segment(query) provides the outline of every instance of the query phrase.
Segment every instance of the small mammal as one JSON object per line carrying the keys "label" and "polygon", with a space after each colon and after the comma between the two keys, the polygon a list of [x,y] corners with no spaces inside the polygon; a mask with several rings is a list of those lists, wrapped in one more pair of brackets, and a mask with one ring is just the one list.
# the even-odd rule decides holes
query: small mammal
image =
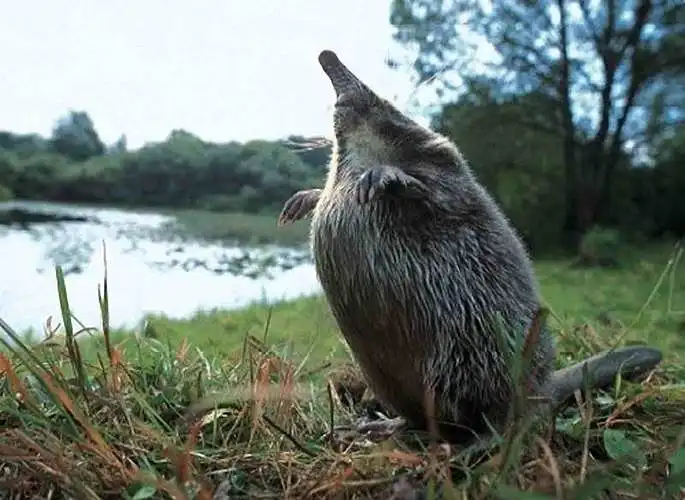
{"label": "small mammal", "polygon": [[[337,95],[334,114],[334,147],[325,187],[299,191],[285,203],[278,223],[290,223],[311,214],[311,245],[316,271],[333,315],[376,397],[413,426],[428,427],[424,405],[427,390],[434,394],[434,414],[441,434],[448,440],[460,442],[487,432],[487,424],[503,425],[514,398],[511,360],[541,305],[531,261],[521,241],[493,199],[480,184],[456,146],[445,137],[419,125],[375,93],[342,64],[334,52],[325,49],[318,58]],[[543,322],[526,375],[533,393],[549,397],[555,405],[567,400],[583,383],[583,366],[586,362],[596,388],[610,385],[619,371],[625,376],[641,375],[655,367],[663,359],[660,350],[646,347],[626,347],[598,355],[563,370],[553,371],[555,349],[552,334]]]}

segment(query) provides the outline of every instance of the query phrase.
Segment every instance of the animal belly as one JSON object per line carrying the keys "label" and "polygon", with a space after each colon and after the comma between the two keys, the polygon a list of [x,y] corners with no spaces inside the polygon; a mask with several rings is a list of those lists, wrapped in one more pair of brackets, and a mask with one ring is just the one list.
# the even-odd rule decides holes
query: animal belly
{"label": "animal belly", "polygon": [[[387,232],[380,246],[377,232],[362,221],[349,220],[341,224],[341,218],[328,213],[326,218],[315,220],[312,225],[312,246],[317,274],[339,328],[345,338],[376,396],[402,415],[413,420],[421,417],[415,413],[421,409],[425,393],[422,367],[429,352],[423,340],[428,333],[421,314],[417,314],[415,297],[416,283],[410,285],[411,277],[398,275],[399,269],[392,263],[407,257],[401,254],[401,246],[388,242]],[[386,250],[394,246],[392,253]]]}
{"label": "animal belly", "polygon": [[405,355],[399,356],[394,356],[394,347],[390,347],[383,351],[370,352],[367,344],[360,346],[355,344],[359,341],[364,342],[363,339],[347,338],[349,344],[372,392],[376,398],[391,407],[394,411],[417,424],[421,424],[425,415],[423,408],[426,391],[423,377],[420,368],[414,363],[418,360],[406,355],[406,350],[400,350]]}
{"label": "animal belly", "polygon": [[389,268],[388,257],[371,243],[372,237],[361,230],[338,230],[335,235],[324,227],[314,237],[313,250],[316,270],[321,285],[342,332],[354,344],[357,337],[367,343],[372,341],[379,344],[389,342],[387,351],[396,351],[407,338],[409,324],[402,319],[407,317],[410,305],[402,291],[403,286],[400,279]]}

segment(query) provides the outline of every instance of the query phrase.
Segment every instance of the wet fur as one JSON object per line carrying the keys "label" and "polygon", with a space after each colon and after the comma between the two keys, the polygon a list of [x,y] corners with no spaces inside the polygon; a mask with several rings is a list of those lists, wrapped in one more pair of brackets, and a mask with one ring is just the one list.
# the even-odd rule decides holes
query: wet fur
{"label": "wet fur", "polygon": [[[334,116],[335,142],[325,187],[295,193],[285,204],[278,222],[293,222],[312,213],[310,241],[317,273],[334,316],[377,398],[415,426],[428,427],[426,397],[433,394],[442,436],[452,441],[470,441],[474,434],[487,433],[486,421],[500,428],[510,414],[514,395],[513,362],[541,302],[531,262],[515,230],[477,179],[456,146],[445,137],[415,123],[356,80],[352,96],[339,93]],[[553,371],[555,347],[547,325],[543,323],[525,375],[530,392],[548,397],[554,406],[562,403],[583,386],[585,366],[589,369],[592,387],[610,386],[619,371],[626,376],[641,376],[659,364],[663,355],[656,349],[634,345],[601,354],[562,370]],[[404,182],[377,189],[369,201],[359,191],[370,194],[365,182],[371,169],[386,169],[395,179],[399,171]]]}
{"label": "wet fur", "polygon": [[[426,426],[424,401],[428,390],[435,394],[438,421],[462,424],[480,433],[485,427],[479,415],[483,412],[491,423],[501,423],[509,410],[512,394],[511,365],[514,349],[540,305],[530,260],[516,234],[493,200],[479,184],[457,148],[445,138],[406,119],[391,104],[379,99],[368,112],[376,119],[345,122],[345,116],[336,115],[336,141],[327,181],[314,210],[311,227],[311,243],[317,272],[335,318],[377,397],[416,425]],[[417,179],[429,189],[430,196],[401,189],[382,193],[369,203],[361,206],[353,195],[360,178],[368,168],[380,165],[391,165]],[[534,387],[544,385],[553,367],[554,347],[546,328],[532,358],[537,370]],[[501,343],[497,325],[502,324],[506,338]]]}

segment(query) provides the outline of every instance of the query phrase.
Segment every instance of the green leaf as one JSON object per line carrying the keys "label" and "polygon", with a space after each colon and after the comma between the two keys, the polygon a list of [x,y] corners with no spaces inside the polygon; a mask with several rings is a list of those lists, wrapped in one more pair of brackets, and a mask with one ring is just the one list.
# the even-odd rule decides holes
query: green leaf
{"label": "green leaf", "polygon": [[557,417],[556,422],[556,430],[576,440],[582,440],[585,431],[585,427],[582,419],[578,416],[575,415],[571,417]]}
{"label": "green leaf", "polygon": [[148,485],[142,485],[131,498],[133,500],[145,500],[151,498],[153,498],[157,491],[155,487]]}
{"label": "green leaf", "polygon": [[671,475],[663,485],[663,490],[666,495],[675,495],[681,493],[685,488],[685,469],[676,474]]}
{"label": "green leaf", "polygon": [[623,481],[619,478],[606,473],[600,470],[589,474],[584,483],[579,484],[570,491],[567,492],[567,498],[581,499],[592,498],[596,498],[596,496],[608,490],[614,490],[619,488],[625,486],[625,481]]}
{"label": "green leaf", "polygon": [[676,451],[668,460],[670,467],[670,474],[677,475],[685,471],[685,447]]}
{"label": "green leaf", "polygon": [[644,467],[646,464],[646,457],[640,448],[631,440],[626,436],[624,430],[606,429],[603,434],[603,439],[605,450],[610,457],[615,460],[624,459],[629,457],[635,459],[635,466]]}

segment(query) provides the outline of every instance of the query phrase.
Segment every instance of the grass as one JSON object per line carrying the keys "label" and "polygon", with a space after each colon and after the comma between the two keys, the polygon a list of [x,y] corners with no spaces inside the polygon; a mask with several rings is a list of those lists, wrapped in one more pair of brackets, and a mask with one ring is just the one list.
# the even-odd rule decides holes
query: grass
{"label": "grass", "polygon": [[14,498],[212,498],[217,488],[225,492],[213,498],[389,498],[406,498],[418,484],[441,488],[444,498],[678,498],[685,487],[685,349],[685,277],[670,248],[628,253],[621,269],[572,269],[568,262],[541,262],[537,269],[559,343],[559,364],[565,364],[617,343],[644,341],[664,349],[664,363],[641,384],[619,380],[610,391],[579,395],[577,404],[556,417],[555,433],[513,428],[483,456],[444,446],[426,446],[393,438],[377,442],[359,441],[344,444],[320,438],[332,424],[345,418],[349,411],[326,382],[332,369],[350,360],[322,298],[316,297],[278,304],[272,308],[257,305],[238,311],[207,311],[181,322],[151,316],[145,329],[135,335],[110,331],[106,277],[99,297],[103,320],[95,339],[89,339],[69,313],[67,292],[58,269],[57,282],[63,314],[61,331],[44,341],[28,343],[3,324],[10,338],[0,359],[0,410],[4,424],[0,428],[0,490],[12,492]]}
{"label": "grass", "polygon": [[167,210],[160,212],[175,216],[176,223],[173,231],[193,237],[211,240],[235,240],[241,243],[258,245],[272,243],[287,246],[298,246],[307,243],[308,224],[290,224],[286,226],[278,227],[277,222],[278,214],[252,214],[237,212],[213,212],[202,210]]}

